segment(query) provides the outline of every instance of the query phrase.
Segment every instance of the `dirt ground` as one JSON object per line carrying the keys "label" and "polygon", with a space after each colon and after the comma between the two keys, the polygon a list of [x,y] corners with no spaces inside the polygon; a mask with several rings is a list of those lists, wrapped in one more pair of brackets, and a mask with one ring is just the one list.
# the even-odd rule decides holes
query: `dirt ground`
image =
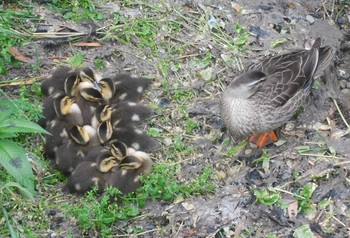
{"label": "dirt ground", "polygon": [[[243,66],[257,61],[263,57],[304,47],[305,40],[321,37],[323,44],[332,47],[336,51],[334,63],[317,82],[312,94],[297,117],[291,119],[287,126],[280,129],[279,135],[284,144],[279,146],[273,145],[266,149],[270,157],[269,169],[263,168],[261,164],[251,163],[263,152],[246,146],[239,155],[228,156],[226,152],[230,145],[223,143],[229,136],[220,117],[218,103],[221,92],[238,70],[237,64],[224,62],[225,56],[232,53],[212,42],[205,31],[199,33],[186,26],[174,37],[169,40],[170,44],[188,44],[194,46],[179,61],[181,66],[165,75],[158,67],[160,61],[172,57],[165,51],[159,50],[158,57],[147,57],[149,49],[142,49],[113,40],[100,41],[101,37],[93,31],[103,23],[84,22],[80,24],[64,21],[61,15],[51,12],[41,5],[34,10],[43,17],[45,24],[65,26],[80,32],[93,32],[79,41],[101,42],[101,47],[82,47],[77,49],[86,56],[86,64],[92,67],[95,57],[102,57],[108,64],[102,75],[112,75],[121,71],[128,71],[153,78],[154,83],[145,100],[160,105],[162,110],[156,112],[171,119],[158,127],[169,134],[183,131],[182,121],[178,119],[177,102],[168,96],[160,82],[164,80],[168,82],[170,92],[180,89],[194,93],[196,97],[185,105],[185,112],[199,124],[194,135],[186,138],[196,151],[187,158],[172,158],[182,164],[181,178],[190,178],[209,165],[213,172],[213,180],[217,190],[212,194],[191,197],[177,203],[167,203],[151,199],[144,208],[140,218],[116,223],[114,228],[117,235],[122,229],[126,237],[132,227],[141,227],[142,231],[151,231],[139,237],[267,237],[270,233],[280,237],[292,237],[296,229],[304,224],[308,225],[316,237],[350,237],[350,135],[345,133],[347,129],[335,105],[335,100],[348,123],[350,122],[350,30],[348,7],[341,11],[336,19],[336,6],[332,5],[333,1],[257,1],[243,0],[235,2],[222,0],[165,1],[148,1],[149,5],[158,5],[167,7],[169,18],[177,19],[180,13],[188,18],[193,16],[224,23],[223,30],[229,32],[237,22],[250,32],[248,51],[238,54]],[[316,203],[327,198],[332,202],[332,217],[326,209],[313,216],[299,215],[290,218],[286,210],[277,205],[268,206],[256,201],[252,188],[277,187],[284,191],[294,192],[309,182],[317,184],[312,200]],[[32,44],[24,46],[21,50],[29,55],[36,55],[41,63],[40,75],[32,71],[30,64],[24,64],[22,68],[11,68],[3,79],[37,77],[51,73],[58,59],[69,57],[76,51],[70,44],[45,40],[37,40]],[[73,237],[81,237],[81,229],[58,212],[51,216],[52,228],[42,237],[65,237],[68,229],[74,230]],[[108,14],[117,6],[121,14],[137,16],[152,14],[150,10],[137,3],[131,7],[124,7],[118,2],[107,4],[102,10]],[[190,54],[202,55],[209,51],[213,56],[209,67],[212,73],[211,79],[207,81],[200,77],[203,68],[192,64]],[[337,156],[312,156],[320,145],[333,148]],[[161,141],[162,149],[153,153],[155,161],[161,161],[166,152],[167,142]],[[294,148],[307,145],[316,150],[306,153],[300,153]],[[280,192],[284,202],[293,201],[291,194]],[[281,38],[286,38],[285,43],[273,48],[272,43]],[[157,117],[151,121],[153,128],[157,126]],[[165,32],[159,32],[159,37],[168,37]],[[292,29],[283,35],[280,29]],[[328,120],[332,130],[324,128]],[[89,234],[91,238],[99,234]]]}

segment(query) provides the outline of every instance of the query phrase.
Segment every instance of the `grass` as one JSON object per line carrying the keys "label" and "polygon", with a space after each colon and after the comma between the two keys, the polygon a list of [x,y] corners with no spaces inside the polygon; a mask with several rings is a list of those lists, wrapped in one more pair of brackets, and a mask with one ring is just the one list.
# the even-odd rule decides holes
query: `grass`
{"label": "grass", "polygon": [[25,38],[27,37],[20,32],[26,31],[28,21],[33,22],[38,22],[40,19],[32,14],[32,9],[30,6],[22,5],[24,7],[20,10],[16,9],[4,9],[3,6],[0,6],[0,61],[0,74],[7,74],[7,67],[10,65],[17,67],[21,65],[21,63],[13,58],[9,52],[10,48],[20,46],[29,41]]}

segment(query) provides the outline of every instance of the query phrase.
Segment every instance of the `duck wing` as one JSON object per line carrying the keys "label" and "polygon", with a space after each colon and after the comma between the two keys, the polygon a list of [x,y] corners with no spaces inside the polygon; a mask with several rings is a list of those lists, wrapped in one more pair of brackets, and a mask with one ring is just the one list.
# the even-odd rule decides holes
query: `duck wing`
{"label": "duck wing", "polygon": [[268,61],[269,64],[264,64],[260,66],[261,70],[266,72],[267,76],[265,81],[261,83],[257,91],[249,98],[257,97],[268,102],[272,107],[279,107],[285,104],[300,91],[303,90],[307,91],[311,87],[313,76],[317,68],[319,56],[319,51],[317,48],[313,48],[309,51],[304,51],[292,53],[290,56],[286,55],[277,57],[273,57],[273,59]]}

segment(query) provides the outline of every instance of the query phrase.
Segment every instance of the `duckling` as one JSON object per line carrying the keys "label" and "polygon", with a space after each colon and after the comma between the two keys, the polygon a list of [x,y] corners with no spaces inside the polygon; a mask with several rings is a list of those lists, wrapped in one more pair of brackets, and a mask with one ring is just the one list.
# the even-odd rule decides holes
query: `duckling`
{"label": "duckling", "polygon": [[113,128],[111,123],[110,120],[105,121],[101,122],[97,129],[97,133],[99,140],[100,144],[104,144],[108,142],[111,138],[113,133]]}
{"label": "duckling", "polygon": [[120,161],[126,156],[131,153],[135,151],[135,150],[129,147],[129,149],[123,142],[116,140],[112,140],[114,141],[110,141],[109,146],[111,154],[119,161]]}
{"label": "duckling", "polygon": [[105,121],[110,120],[112,113],[112,108],[110,105],[106,104],[101,104],[96,107],[92,117],[91,120],[91,126],[95,128],[97,128],[100,124],[100,123]]}
{"label": "duckling", "polygon": [[69,77],[76,74],[75,70],[72,69],[68,67],[61,67],[57,69],[50,75],[41,83],[41,91],[43,95],[43,96],[47,97],[50,95],[55,94],[55,93],[64,91],[64,81]]}
{"label": "duckling", "polygon": [[[44,148],[45,158],[51,159],[55,157],[55,152],[60,145],[68,138],[68,131],[72,126],[77,125],[82,125],[83,121],[82,115],[80,109],[77,105],[72,99],[67,96],[59,95],[54,99],[53,106],[49,107],[47,111],[44,104],[44,116],[46,116],[48,120],[45,119],[45,127],[47,131],[51,133],[51,135],[44,135],[45,141]],[[52,115],[52,111],[54,111],[55,116]]]}
{"label": "duckling", "polygon": [[111,139],[114,140],[114,139],[120,141],[124,143],[129,147],[132,147],[137,150],[141,150],[147,152],[148,152],[155,149],[159,147],[159,145],[156,140],[147,135],[146,133],[132,125],[124,125],[126,126],[113,128],[113,133]]}
{"label": "duckling", "polygon": [[81,109],[83,118],[84,120],[84,124],[90,124],[96,107],[103,101],[103,98],[101,94],[98,89],[97,89],[89,82],[81,82],[78,87],[76,91],[76,102],[80,109]]}
{"label": "duckling", "polygon": [[152,81],[136,76],[137,75],[123,73],[117,75],[113,78],[104,78],[99,81],[100,88],[105,101],[111,104],[117,103],[121,101],[130,101],[134,102],[138,101],[141,97],[143,92],[148,88]]}
{"label": "duckling", "polygon": [[43,104],[43,115],[47,122],[49,122],[55,119],[62,118],[66,117],[72,124],[76,124],[81,125],[83,122],[82,114],[80,109],[78,105],[76,104],[74,99],[63,94],[58,93],[56,94],[51,96],[44,99]]}
{"label": "duckling", "polygon": [[117,161],[114,158],[109,151],[103,151],[97,155],[93,160],[86,160],[78,164],[77,166],[71,174],[66,184],[62,190],[66,192],[83,194],[91,189],[95,186],[101,194],[105,188],[106,182],[104,176],[105,173],[109,173],[114,167],[118,165]]}
{"label": "duckling", "polygon": [[153,115],[153,111],[149,108],[143,105],[134,102],[122,101],[124,102],[120,102],[114,106],[112,111],[111,118],[111,122],[114,128],[116,128],[124,126],[130,124],[136,125],[139,124],[147,119]]}
{"label": "duckling", "polygon": [[329,64],[333,55],[333,50],[329,47],[320,48],[321,40],[318,38],[310,50],[301,50],[268,58],[257,64],[250,65],[237,75],[223,92],[220,108],[223,120],[231,133],[234,140],[238,141],[246,138],[254,134],[256,135],[250,138],[250,142],[255,143],[260,148],[272,143],[278,139],[273,130],[279,127],[293,116],[298,108],[302,105],[310,92],[314,77],[319,75]]}
{"label": "duckling", "polygon": [[118,188],[123,194],[126,194],[134,191],[141,186],[140,177],[142,175],[146,175],[150,173],[152,168],[153,162],[148,154],[144,152],[140,151],[135,151],[124,158],[120,163],[117,171],[104,174],[104,179],[106,183],[105,187],[110,186]]}
{"label": "duckling", "polygon": [[98,89],[99,87],[98,81],[99,82],[101,78],[101,76],[95,72],[92,68],[88,67],[83,67],[79,72],[80,79],[84,82],[90,82],[94,84]]}
{"label": "duckling", "polygon": [[71,173],[80,162],[83,161],[85,156],[86,156],[90,149],[99,144],[97,136],[96,130],[89,125],[85,125],[82,127],[77,125],[73,126],[69,132],[70,138],[64,142],[61,146],[58,147],[55,154],[56,158],[55,162],[58,169],[65,173]]}

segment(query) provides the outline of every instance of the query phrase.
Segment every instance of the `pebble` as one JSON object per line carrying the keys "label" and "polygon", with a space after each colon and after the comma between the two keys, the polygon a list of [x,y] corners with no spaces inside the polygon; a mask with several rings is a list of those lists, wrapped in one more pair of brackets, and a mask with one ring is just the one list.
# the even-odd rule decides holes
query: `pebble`
{"label": "pebble", "polygon": [[338,69],[337,71],[337,75],[342,78],[345,79],[349,79],[350,78],[350,74],[346,71],[343,69]]}
{"label": "pebble", "polygon": [[338,17],[337,19],[337,23],[341,25],[346,23],[347,22],[347,18],[343,16],[344,17]]}
{"label": "pebble", "polygon": [[340,80],[339,84],[341,89],[343,89],[347,87],[347,83],[349,83],[345,80]]}
{"label": "pebble", "polygon": [[343,89],[341,90],[342,96],[346,97],[349,101],[350,99],[350,89],[348,88]]}
{"label": "pebble", "polygon": [[267,32],[263,30],[259,27],[253,26],[250,31],[252,33],[257,37],[260,38],[258,37],[262,37],[268,34],[267,33]]}
{"label": "pebble", "polygon": [[307,14],[306,19],[310,24],[313,24],[315,21],[314,17],[310,16],[312,15],[308,15]]}
{"label": "pebble", "polygon": [[287,131],[291,131],[295,129],[295,124],[292,122],[287,122],[285,126],[285,130]]}

